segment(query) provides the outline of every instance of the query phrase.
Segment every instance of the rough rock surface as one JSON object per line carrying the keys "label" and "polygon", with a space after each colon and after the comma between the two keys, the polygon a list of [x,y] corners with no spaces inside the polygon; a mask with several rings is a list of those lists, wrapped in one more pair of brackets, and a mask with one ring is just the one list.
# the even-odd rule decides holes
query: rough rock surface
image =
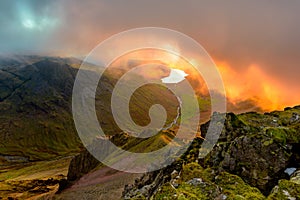
{"label": "rough rock surface", "polygon": [[[152,172],[147,181],[143,180],[137,180],[135,184],[124,188],[123,198],[137,198],[172,199],[250,199],[299,199],[300,192],[299,177],[299,170],[293,173],[291,177],[284,171],[288,168],[300,168],[300,122],[298,117],[300,114],[300,107],[288,108],[283,111],[276,111],[269,113],[261,114],[252,112],[238,115],[229,112],[226,116],[225,125],[217,143],[209,154],[203,159],[198,158],[202,140],[196,139],[188,150],[178,162],[168,167],[157,172]],[[201,133],[205,138],[209,122],[201,126]],[[174,165],[177,166],[175,174],[174,170]],[[203,184],[207,186],[205,190],[202,186]]]}
{"label": "rough rock surface", "polygon": [[67,178],[67,180],[72,181],[74,181],[78,179],[83,175],[87,173],[93,169],[98,165],[99,165],[99,161],[95,158],[86,150],[80,154],[74,157],[74,159],[72,159],[70,164],[68,173]]}

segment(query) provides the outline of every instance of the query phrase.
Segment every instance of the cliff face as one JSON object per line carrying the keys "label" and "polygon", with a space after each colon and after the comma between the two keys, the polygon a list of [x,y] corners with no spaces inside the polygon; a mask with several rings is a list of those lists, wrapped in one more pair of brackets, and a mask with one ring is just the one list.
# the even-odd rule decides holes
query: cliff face
{"label": "cliff face", "polygon": [[86,150],[85,150],[76,156],[72,159],[70,164],[69,167],[67,178],[68,181],[74,181],[79,179],[82,175],[86,174],[96,167],[98,164],[99,166],[99,161],[95,158]]}
{"label": "cliff face", "polygon": [[[147,198],[154,197],[154,199],[166,198],[173,199],[185,198],[204,199],[234,199],[238,198],[245,199],[296,199],[300,198],[299,172],[300,164],[300,122],[299,118],[300,114],[300,106],[292,108],[288,108],[283,111],[275,111],[270,113],[260,114],[254,112],[237,115],[230,113],[226,115],[225,127],[217,143],[211,152],[203,159],[198,159],[198,155],[202,140],[198,139],[195,140],[186,154],[177,162],[165,169],[145,175],[141,180],[137,181],[134,185],[126,186],[123,195],[124,199],[135,198]],[[209,122],[201,126],[202,135],[205,136]]]}
{"label": "cliff face", "polygon": [[[226,129],[221,136],[220,141],[211,153],[206,157],[202,163],[206,166],[214,167],[218,165],[218,168],[240,176],[249,184],[258,188],[265,194],[267,194],[277,182],[280,178],[285,178],[284,170],[289,167],[298,167],[299,164],[298,151],[300,131],[299,126],[299,122],[293,121],[293,113],[297,113],[300,111],[296,108],[293,110],[282,112],[274,112],[266,115],[262,115],[255,113],[244,114],[237,117],[231,114],[227,118],[231,118],[228,124],[226,124]],[[237,127],[231,126],[235,123],[241,124]]]}

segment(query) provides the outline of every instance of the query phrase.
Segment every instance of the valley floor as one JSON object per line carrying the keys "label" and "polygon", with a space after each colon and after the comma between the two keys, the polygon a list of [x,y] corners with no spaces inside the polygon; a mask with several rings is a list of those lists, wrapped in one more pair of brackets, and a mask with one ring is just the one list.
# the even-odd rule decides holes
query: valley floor
{"label": "valley floor", "polygon": [[59,181],[66,178],[70,161],[71,161],[72,157],[67,157],[56,160],[24,163],[3,167],[0,168],[0,199],[10,199],[8,198],[17,199],[56,199],[61,200],[103,199],[107,200],[112,199],[120,199],[123,191],[126,184],[133,184],[135,179],[141,176],[140,174],[131,174],[117,171],[107,167],[103,167],[96,169],[82,177],[71,186],[58,194],[54,194],[58,191],[59,185]]}
{"label": "valley floor", "polygon": [[37,199],[44,196],[48,196],[54,193],[58,190],[59,180],[65,178],[68,172],[68,167],[72,157],[66,157],[55,160],[34,162],[20,163],[15,165],[5,166],[0,167],[0,198],[5,199],[10,197],[14,199]]}
{"label": "valley floor", "polygon": [[133,184],[135,179],[141,176],[141,174],[131,174],[117,171],[108,167],[103,167],[85,175],[81,178],[73,185],[69,188],[65,190],[60,194],[55,195],[53,199],[66,200],[73,200],[90,199],[101,200],[120,199],[125,185]]}

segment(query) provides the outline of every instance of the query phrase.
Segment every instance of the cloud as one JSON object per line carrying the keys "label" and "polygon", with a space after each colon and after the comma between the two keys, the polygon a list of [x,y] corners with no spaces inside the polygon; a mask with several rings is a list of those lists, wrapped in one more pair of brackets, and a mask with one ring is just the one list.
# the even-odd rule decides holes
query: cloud
{"label": "cloud", "polygon": [[0,4],[1,11],[0,18],[0,26],[2,27],[0,31],[0,52],[5,53],[30,53],[47,52],[51,47],[46,47],[46,42],[53,39],[53,32],[54,28],[58,28],[59,22],[59,18],[56,16],[59,11],[55,0],[50,2],[43,0],[41,1],[25,0],[23,1],[1,1]]}
{"label": "cloud", "polygon": [[[78,0],[54,1],[41,1],[28,0],[24,1],[0,1],[0,23],[1,27],[0,34],[0,52],[18,52],[85,56],[100,42],[112,35],[131,28],[149,26],[156,26],[174,29],[182,32],[196,39],[210,54],[218,63],[226,63],[234,73],[240,74],[248,81],[260,81],[251,70],[251,66],[255,65],[268,80],[276,80],[277,84],[271,84],[270,90],[286,90],[291,95],[298,93],[300,89],[299,79],[300,69],[299,65],[300,61],[300,29],[298,25],[300,18],[300,1],[296,0],[285,1],[277,0],[269,1],[253,0],[249,1],[229,0],[225,1],[221,0],[202,1],[198,0],[167,0],[163,1],[155,0],[148,1],[144,0],[100,0],[82,1]],[[252,75],[243,76],[242,75],[251,71]]]}

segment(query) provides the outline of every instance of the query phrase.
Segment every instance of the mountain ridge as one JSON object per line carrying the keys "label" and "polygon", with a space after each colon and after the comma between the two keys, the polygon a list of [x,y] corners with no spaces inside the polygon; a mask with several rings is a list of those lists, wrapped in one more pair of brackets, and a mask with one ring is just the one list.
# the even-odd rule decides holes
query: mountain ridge
{"label": "mountain ridge", "polygon": [[[299,151],[299,115],[300,105],[292,108],[287,108],[283,111],[275,111],[263,114],[254,112],[250,112],[238,115],[231,113],[227,114],[224,131],[220,137],[219,142],[205,159],[198,159],[199,147],[203,140],[197,138],[182,159],[174,163],[170,168],[147,174],[129,186],[125,187],[123,197],[160,198],[164,196],[181,195],[187,198],[197,196],[199,191],[194,185],[210,185],[215,196],[224,195],[231,198],[246,195],[245,190],[253,191],[249,198],[257,195],[263,199],[268,195],[277,197],[285,194],[281,189],[289,185],[294,189],[297,185],[285,176],[284,169],[292,167],[299,168],[298,164],[300,160]],[[5,166],[25,163],[30,165],[32,161],[57,159],[77,154],[84,149],[76,132],[71,112],[71,100],[73,83],[80,65],[81,61],[70,59],[33,56],[16,61],[12,60],[0,61],[0,124],[0,165]],[[109,96],[117,79],[104,74],[103,82],[98,86],[104,91],[97,91],[96,102],[98,119],[112,142],[116,145],[132,152],[146,152],[156,150],[167,144],[176,135],[176,126],[158,133],[155,137],[143,139],[137,139],[118,129],[113,121],[113,117],[109,109]],[[133,104],[133,118],[142,125],[148,124],[149,117],[144,117],[153,103],[166,99],[165,105],[170,112],[169,121],[177,116],[178,106],[169,92],[161,94],[158,87],[145,87],[139,89],[135,95]],[[101,167],[86,150],[82,157],[81,153],[73,159],[69,167],[69,181],[76,181],[90,171]],[[241,185],[240,191],[235,191],[228,186],[229,182],[222,182],[217,176],[234,180]],[[253,105],[250,100],[239,104],[244,109],[251,109]],[[188,175],[177,179],[171,174],[175,171]],[[204,138],[208,122],[201,125],[201,134]],[[293,190],[284,189],[292,195],[298,195],[297,189]],[[278,166],[270,168],[271,161],[278,161]],[[212,195],[209,191],[202,188],[201,193]],[[90,167],[83,164],[87,158],[91,163]],[[207,101],[199,98],[199,102],[208,106]],[[190,172],[198,174],[203,177],[189,176]],[[251,142],[256,145],[243,148]],[[143,107],[139,101],[140,97],[143,97]],[[64,181],[55,181],[55,185],[59,182],[63,185]],[[210,172],[217,172],[213,178]],[[258,167],[250,164],[257,162]],[[64,180],[64,176],[60,176],[59,180]],[[237,152],[244,152],[241,156]],[[276,193],[275,186],[279,188]],[[83,165],[83,169],[77,166]],[[296,174],[294,180],[298,180]],[[203,180],[199,182],[198,177]],[[236,110],[241,109],[235,106]],[[37,183],[33,181],[33,186]]]}

